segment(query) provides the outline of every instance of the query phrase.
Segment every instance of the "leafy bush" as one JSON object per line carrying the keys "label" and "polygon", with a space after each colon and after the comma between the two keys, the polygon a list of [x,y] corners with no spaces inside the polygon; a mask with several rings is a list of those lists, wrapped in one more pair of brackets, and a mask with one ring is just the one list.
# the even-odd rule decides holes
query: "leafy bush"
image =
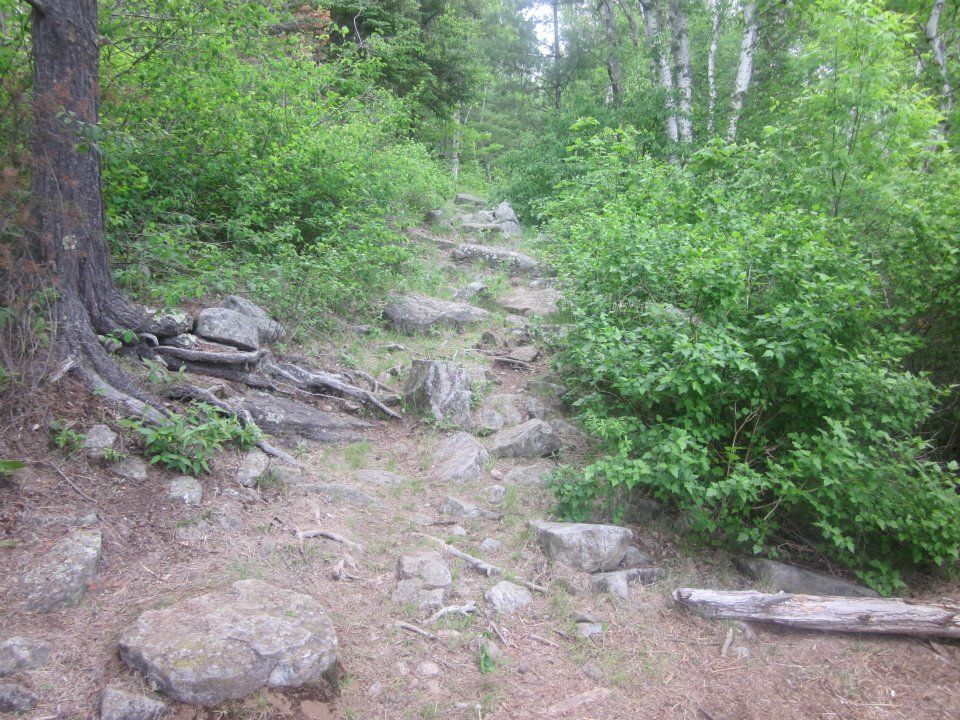
{"label": "leafy bush", "polygon": [[602,439],[607,455],[587,468],[580,482],[565,478],[556,485],[562,512],[584,518],[604,500],[618,513],[633,490],[673,503],[688,515],[692,530],[703,538],[774,554],[786,547],[809,546],[856,569],[864,580],[888,593],[902,584],[897,568],[911,564],[939,564],[956,558],[960,544],[960,510],[954,464],[945,468],[930,459],[930,448],[917,434],[939,396],[928,378],[902,370],[904,360],[917,345],[885,302],[884,279],[876,260],[844,220],[785,203],[766,207],[743,184],[764,171],[756,152],[714,145],[699,152],[687,168],[651,162],[638,154],[629,131],[597,132],[591,123],[581,123],[572,161],[578,172],[545,208],[555,240],[555,261],[571,286],[573,323],[558,361],[576,395],[585,422]]}
{"label": "leafy bush", "polygon": [[247,449],[257,442],[260,434],[255,426],[243,426],[235,416],[219,415],[215,408],[202,404],[190,407],[183,415],[175,414],[158,424],[149,424],[136,420],[121,420],[122,426],[135,430],[143,440],[145,454],[151,464],[160,464],[179,472],[193,475],[209,471],[209,461],[226,443],[231,443],[240,449]]}

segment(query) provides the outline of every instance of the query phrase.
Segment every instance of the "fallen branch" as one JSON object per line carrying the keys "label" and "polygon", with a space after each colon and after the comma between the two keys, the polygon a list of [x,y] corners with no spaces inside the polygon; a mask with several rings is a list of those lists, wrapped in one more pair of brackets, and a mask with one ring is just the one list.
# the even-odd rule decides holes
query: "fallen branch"
{"label": "fallen branch", "polygon": [[435,641],[438,637],[433,633],[420,627],[406,622],[399,621],[395,624],[400,628],[422,636]]}
{"label": "fallen branch", "polygon": [[706,589],[681,588],[673,592],[673,599],[678,605],[704,617],[722,619],[766,622],[780,626],[799,629],[854,633],[869,633],[907,635],[922,637],[941,637],[960,638],[960,605],[949,602],[928,604],[899,599],[803,595],[799,594],[768,594],[752,591],[718,591]]}
{"label": "fallen branch", "polygon": [[332,571],[332,576],[334,580],[349,579],[359,579],[359,575],[355,575],[348,571],[348,569],[359,573],[360,568],[352,556],[348,553],[344,553],[343,557],[336,564]]}
{"label": "fallen branch", "polygon": [[721,649],[721,658],[726,658],[732,645],[734,637],[734,630],[731,626],[727,632],[726,637]]}
{"label": "fallen branch", "polygon": [[320,529],[304,531],[297,529],[296,534],[298,540],[320,537],[348,546],[361,553],[365,552],[364,546],[334,532]]}
{"label": "fallen branch", "polygon": [[473,601],[463,605],[451,605],[439,609],[424,622],[431,624],[447,616],[456,614],[466,616],[477,611],[477,607]]}
{"label": "fallen branch", "polygon": [[[442,549],[463,560],[469,565],[486,576],[499,575],[504,574],[505,570],[466,553],[440,539],[433,536],[422,533],[415,533],[415,534],[430,540],[440,545]],[[517,582],[532,590],[543,593],[547,592],[546,588],[531,582],[520,579]]]}
{"label": "fallen branch", "polygon": [[549,639],[536,634],[531,634],[530,637],[534,640],[550,647],[559,648],[560,646],[559,644]]}

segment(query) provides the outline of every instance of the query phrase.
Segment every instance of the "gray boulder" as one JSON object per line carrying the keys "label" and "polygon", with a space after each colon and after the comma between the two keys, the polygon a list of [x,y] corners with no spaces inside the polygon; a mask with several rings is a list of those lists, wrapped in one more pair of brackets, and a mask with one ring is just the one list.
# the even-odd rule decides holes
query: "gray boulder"
{"label": "gray boulder", "polygon": [[255,319],[234,310],[223,308],[206,308],[200,312],[197,320],[196,334],[202,338],[248,351],[259,349],[260,339],[259,327]]}
{"label": "gray boulder", "polygon": [[[457,246],[450,256],[457,261],[481,262],[494,267],[502,267],[513,272],[533,272],[539,268],[539,263],[534,258],[521,253],[503,248],[488,246],[480,244],[468,243]],[[501,226],[493,226],[499,230]]]}
{"label": "gray boulder", "polygon": [[496,551],[500,548],[502,543],[498,540],[494,538],[486,538],[480,543],[479,547],[483,552],[487,553],[491,553]]}
{"label": "gray boulder", "polygon": [[147,478],[147,465],[142,459],[135,457],[128,457],[111,465],[110,470],[113,475],[123,480],[134,482],[144,482]]}
{"label": "gray boulder", "polygon": [[601,571],[606,572],[614,570],[623,559],[633,538],[632,532],[626,528],[610,525],[579,523],[565,523],[533,520],[530,524],[536,535],[538,543],[543,551],[550,559],[590,573]]}
{"label": "gray boulder", "polygon": [[507,393],[497,393],[485,398],[482,405],[474,414],[473,420],[475,431],[479,434],[489,434],[497,431],[506,426],[517,425],[523,421],[523,416],[518,406],[522,400],[518,396]]}
{"label": "gray boulder", "polygon": [[618,567],[620,570],[650,567],[655,564],[655,560],[649,555],[643,552],[634,545],[630,545],[627,549]]}
{"label": "gray boulder", "polygon": [[499,223],[499,226],[501,234],[506,237],[517,237],[522,235],[522,230],[520,225],[517,222],[509,221]]}
{"label": "gray boulder", "polygon": [[168,497],[171,501],[180,502],[189,506],[198,506],[202,503],[203,493],[202,487],[196,479],[188,476],[181,476],[171,481],[168,492]]}
{"label": "gray boulder", "polygon": [[46,613],[79,601],[84,595],[97,570],[101,555],[102,537],[100,531],[77,530],[64,537],[45,553],[21,579],[15,590],[15,595],[21,599],[26,610]]}
{"label": "gray boulder", "polygon": [[440,510],[444,514],[457,519],[483,519],[498,520],[500,517],[499,513],[491,511],[452,497],[447,497]]}
{"label": "gray boulder", "polygon": [[831,577],[769,559],[744,557],[735,559],[737,566],[755,580],[783,592],[814,595],[860,597],[880,597],[877,592],[867,587],[840,579]]}
{"label": "gray boulder", "polygon": [[452,584],[452,576],[448,567],[439,553],[435,551],[423,551],[417,553],[401,556],[397,564],[397,574],[398,582],[392,598],[395,602],[414,605],[419,611],[432,611],[438,609],[445,604]]}
{"label": "gray boulder", "polygon": [[469,431],[471,425],[470,407],[471,403],[471,382],[469,374],[465,369],[455,363],[439,361],[413,360],[404,391],[404,397],[407,404],[415,410],[427,413],[437,421],[450,424]]}
{"label": "gray boulder", "polygon": [[475,195],[464,193],[457,193],[454,201],[455,205],[466,206],[473,206],[480,207],[484,205],[485,201],[481,198]]}
{"label": "gray boulder", "polygon": [[194,324],[193,318],[185,312],[180,310],[157,310],[149,307],[145,309],[149,316],[143,331],[154,335],[159,338],[163,338],[190,333]]}
{"label": "gray boulder", "polygon": [[408,294],[391,298],[383,310],[383,316],[396,330],[409,333],[423,333],[446,327],[451,327],[459,329],[476,322],[490,317],[490,313],[484,309],[460,302],[448,301],[421,295]]}
{"label": "gray boulder", "polygon": [[510,359],[517,360],[521,362],[530,363],[534,362],[540,355],[540,351],[536,346],[530,345],[520,346],[513,349],[508,356]]}
{"label": "gray boulder", "polygon": [[270,459],[265,453],[258,449],[254,448],[247,451],[242,458],[236,474],[236,480],[241,486],[251,488],[256,486],[258,482],[268,471],[270,467]]}
{"label": "gray boulder", "polygon": [[532,594],[525,588],[508,581],[500,581],[485,593],[485,597],[497,613],[506,615],[518,613],[533,601]]}
{"label": "gray boulder", "polygon": [[662,577],[661,571],[657,568],[633,568],[593,574],[590,580],[594,592],[612,594],[624,598],[629,598],[629,586],[636,582],[646,583],[655,581]]}
{"label": "gray boulder", "polygon": [[123,633],[119,645],[121,658],[130,667],[141,672],[166,697],[182,703],[211,706],[244,698],[262,688],[294,688],[316,684],[336,665],[338,645],[333,625],[322,606],[311,596],[276,587],[260,580],[251,579],[233,583],[228,591],[199,596],[162,609],[147,611]]}
{"label": "gray boulder", "polygon": [[30,670],[41,666],[47,662],[53,650],[53,644],[42,640],[17,636],[13,636],[0,643],[0,677],[10,675],[21,671]]}
{"label": "gray boulder", "polygon": [[502,223],[507,222],[512,222],[519,225],[519,219],[513,209],[508,202],[504,201],[497,206],[493,212],[494,217],[497,221]]}
{"label": "gray boulder", "polygon": [[558,303],[562,295],[559,291],[549,288],[536,289],[522,286],[517,286],[496,298],[496,303],[508,312],[528,316],[542,316],[554,314],[558,311]]}
{"label": "gray boulder", "polygon": [[104,690],[101,696],[100,709],[100,720],[155,720],[167,713],[171,709],[168,705],[159,699],[144,693],[132,691],[117,685],[108,685]]}
{"label": "gray boulder", "polygon": [[556,465],[550,461],[542,460],[530,465],[526,465],[515,467],[508,471],[504,477],[505,482],[514,484],[532,486],[544,486],[548,484],[550,475],[557,469]]}
{"label": "gray boulder", "polygon": [[259,306],[244,297],[236,295],[230,295],[221,300],[221,307],[235,311],[253,320],[257,327],[260,344],[268,344],[279,340],[284,332],[283,326],[274,320]]}
{"label": "gray boulder", "polygon": [[475,297],[486,294],[488,288],[485,282],[475,281],[470,283],[463,288],[455,292],[455,298],[459,300],[470,300]]}
{"label": "gray boulder", "polygon": [[106,425],[102,424],[96,424],[90,428],[86,433],[83,444],[85,453],[90,457],[96,459],[103,459],[113,448],[114,450],[118,435]]}
{"label": "gray boulder", "polygon": [[27,688],[17,683],[0,683],[0,712],[23,712],[31,709],[35,707],[38,701],[37,696]]}
{"label": "gray boulder", "polygon": [[494,455],[501,457],[539,458],[551,455],[560,449],[561,443],[559,436],[550,425],[543,421],[536,419],[532,419],[518,426],[499,431],[493,438],[491,450]]}
{"label": "gray boulder", "polygon": [[483,472],[485,464],[489,457],[487,450],[471,436],[463,432],[459,432],[442,439],[434,453],[434,471],[441,480],[456,482],[463,482],[477,477]]}
{"label": "gray boulder", "polygon": [[344,442],[365,440],[363,431],[371,427],[369,423],[353,417],[325,412],[301,402],[260,392],[255,392],[246,396],[242,402],[242,407],[249,412],[258,426],[265,432],[279,436],[297,436],[320,442]]}

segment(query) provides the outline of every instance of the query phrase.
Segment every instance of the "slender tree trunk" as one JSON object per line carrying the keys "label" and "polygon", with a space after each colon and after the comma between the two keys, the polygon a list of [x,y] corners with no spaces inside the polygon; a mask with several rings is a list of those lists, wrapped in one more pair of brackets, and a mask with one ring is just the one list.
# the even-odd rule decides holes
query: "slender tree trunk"
{"label": "slender tree trunk", "polygon": [[664,40],[661,28],[662,24],[659,9],[655,0],[639,0],[643,15],[645,35],[650,46],[654,75],[654,80],[664,91],[667,114],[666,125],[668,139],[675,144],[679,140],[678,127],[678,121],[674,96],[674,83],[669,50]]}
{"label": "slender tree trunk", "polygon": [[693,138],[692,109],[692,75],[688,32],[684,0],[670,0],[669,11],[672,39],[671,45],[675,61],[676,73],[676,82],[679,98],[678,132],[681,141],[687,143],[692,142]]}
{"label": "slender tree trunk", "polygon": [[721,0],[710,0],[712,21],[711,26],[711,41],[708,53],[707,68],[708,94],[707,119],[707,127],[708,135],[713,136],[714,130],[714,117],[716,102],[716,58],[718,50],[721,15]]}
{"label": "slender tree trunk", "polygon": [[462,125],[461,114],[459,111],[454,114],[454,128],[453,135],[451,139],[451,172],[455,184],[458,180],[460,165],[460,151],[462,131]]}
{"label": "slender tree trunk", "polygon": [[101,348],[97,335],[122,328],[141,329],[146,321],[143,313],[129,304],[117,289],[110,274],[108,250],[104,234],[104,213],[100,159],[90,133],[98,123],[99,87],[99,41],[96,0],[45,0],[32,6],[32,47],[34,63],[34,160],[31,189],[37,249],[52,274],[58,295],[57,337],[65,368],[74,370],[92,389],[138,414],[156,415],[138,387]]}
{"label": "slender tree trunk", "polygon": [[[929,19],[925,27],[926,38],[931,50],[932,57],[940,72],[941,78],[941,96],[940,107],[946,116],[953,107],[953,93],[948,69],[946,48],[941,34],[939,30],[939,21],[945,5],[945,0],[934,0]],[[946,118],[940,126],[940,132],[941,138],[946,132]]]}
{"label": "slender tree trunk", "polygon": [[622,71],[618,55],[619,45],[619,40],[616,27],[616,19],[614,11],[613,0],[600,0],[599,9],[603,23],[606,37],[608,43],[607,66],[610,84],[611,100],[613,105],[620,106],[622,99]]}
{"label": "slender tree trunk", "polygon": [[559,111],[561,107],[562,92],[560,80],[560,63],[561,57],[560,36],[559,13],[559,4],[560,0],[552,0],[553,42],[552,50],[554,79],[554,104],[555,110]]}
{"label": "slender tree trunk", "polygon": [[743,110],[745,100],[752,78],[753,58],[758,30],[757,2],[750,2],[743,5],[744,26],[741,44],[741,50],[736,74],[734,90],[731,99],[731,112],[727,134],[728,140],[732,141],[736,140],[739,121]]}
{"label": "slender tree trunk", "polygon": [[628,23],[630,34],[631,42],[634,47],[635,48],[639,47],[639,31],[635,15],[631,10],[626,0],[617,0],[617,5],[626,18]]}

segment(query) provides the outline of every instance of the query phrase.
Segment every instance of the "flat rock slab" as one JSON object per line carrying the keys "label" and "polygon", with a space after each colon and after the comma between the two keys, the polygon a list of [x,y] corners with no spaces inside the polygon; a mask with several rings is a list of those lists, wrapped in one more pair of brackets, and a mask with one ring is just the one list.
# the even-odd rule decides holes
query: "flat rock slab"
{"label": "flat rock slab", "polygon": [[504,481],[511,484],[515,484],[531,486],[546,486],[552,473],[556,471],[557,467],[555,463],[544,460],[528,465],[523,465],[511,469],[504,475]]}
{"label": "flat rock slab", "polygon": [[119,479],[134,482],[146,482],[148,471],[147,465],[142,459],[134,457],[129,457],[114,463],[110,467],[111,473]]}
{"label": "flat rock slab", "polygon": [[656,581],[662,577],[661,571],[657,568],[633,568],[597,573],[591,576],[591,586],[595,592],[612,594],[624,598],[629,598],[629,586],[636,582],[646,583]]}
{"label": "flat rock slab", "polygon": [[431,589],[447,587],[452,583],[452,576],[448,566],[439,552],[430,550],[401,556],[398,560],[397,567],[397,580],[419,579],[425,588]]}
{"label": "flat rock slab", "polygon": [[46,663],[53,651],[53,645],[46,641],[18,636],[13,636],[0,643],[0,677],[39,667]]}
{"label": "flat rock slab", "polygon": [[363,432],[371,427],[370,423],[349,416],[325,412],[301,402],[260,392],[248,394],[242,401],[242,407],[249,412],[258,426],[265,432],[279,436],[297,436],[320,442],[345,442],[360,441],[366,439]]}
{"label": "flat rock slab", "polygon": [[561,445],[560,437],[548,423],[538,419],[532,419],[518,426],[501,430],[492,437],[491,453],[499,457],[537,458],[551,455],[560,449]]}
{"label": "flat rock slab", "polygon": [[202,503],[203,493],[202,487],[196,479],[188,476],[181,476],[171,481],[168,492],[168,498],[175,502],[181,502],[189,506],[198,506]]}
{"label": "flat rock slab", "polygon": [[408,405],[415,410],[426,413],[436,421],[452,425],[464,430],[471,430],[471,380],[468,371],[453,362],[422,360],[413,360],[408,378],[404,389],[404,398]]}
{"label": "flat rock slab", "polygon": [[500,581],[486,592],[485,597],[497,613],[504,614],[514,614],[520,612],[533,601],[532,594],[525,588],[508,581]]}
{"label": "flat rock slab", "polygon": [[260,332],[257,320],[234,310],[226,308],[206,308],[199,313],[195,332],[199,337],[248,351],[257,350],[260,346]]}
{"label": "flat rock slab", "polygon": [[543,521],[532,521],[530,525],[535,532],[540,547],[551,560],[565,564],[584,571],[594,573],[599,571],[608,572],[614,570],[623,559],[633,538],[632,531],[626,528],[611,525],[580,523],[566,523]]}
{"label": "flat rock slab", "polygon": [[141,672],[166,697],[184,703],[211,706],[246,697],[263,687],[294,688],[318,683],[337,661],[338,644],[333,625],[322,606],[313,597],[277,587],[262,581],[252,579],[233,583],[229,590],[195,597],[163,609],[147,611],[123,633],[119,644],[121,657],[130,667]]}
{"label": "flat rock slab", "polygon": [[411,294],[393,297],[384,308],[383,315],[387,322],[397,330],[408,333],[424,333],[445,327],[460,329],[471,324],[490,317],[490,312],[466,303],[451,301]]}
{"label": "flat rock slab", "polygon": [[561,293],[555,289],[544,288],[515,287],[496,299],[498,305],[509,312],[524,315],[541,316],[555,314],[558,310],[558,303],[561,297]]}
{"label": "flat rock slab", "polygon": [[488,452],[478,441],[468,434],[463,432],[459,432],[443,439],[436,448],[434,455],[434,471],[441,480],[456,482],[463,482],[478,477],[483,471],[489,456]]}
{"label": "flat rock slab", "polygon": [[787,593],[830,596],[861,597],[880,597],[879,593],[867,587],[840,579],[831,577],[769,559],[744,557],[735,559],[736,565],[755,580]]}
{"label": "flat rock slab", "polygon": [[171,709],[168,705],[159,699],[143,693],[131,690],[115,685],[108,685],[104,690],[101,696],[100,709],[100,720],[156,720],[166,714]]}
{"label": "flat rock slab", "polygon": [[500,519],[500,514],[477,506],[454,497],[447,497],[440,510],[444,514],[457,519],[483,519],[496,520]]}
{"label": "flat rock slab", "polygon": [[102,537],[100,531],[78,530],[66,536],[45,553],[21,579],[15,591],[16,596],[22,600],[23,606],[27,611],[51,612],[69,604],[77,602],[83,597],[89,584],[95,576],[101,555]]}
{"label": "flat rock slab", "polygon": [[[533,258],[522,253],[503,248],[471,243],[467,243],[458,246],[452,251],[451,256],[453,260],[464,262],[482,262],[493,267],[501,267],[512,272],[536,272],[540,266],[539,262]],[[493,227],[499,230],[500,226],[496,225]]]}

